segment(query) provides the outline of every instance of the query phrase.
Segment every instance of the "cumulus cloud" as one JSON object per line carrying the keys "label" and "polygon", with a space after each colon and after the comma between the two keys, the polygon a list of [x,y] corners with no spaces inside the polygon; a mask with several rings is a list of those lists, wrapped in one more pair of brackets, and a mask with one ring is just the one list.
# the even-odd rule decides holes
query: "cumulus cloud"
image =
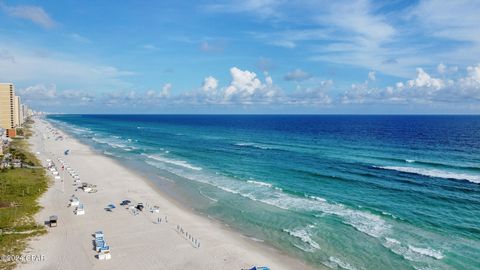
{"label": "cumulus cloud", "polygon": [[308,79],[312,77],[310,74],[300,69],[296,69],[288,73],[284,76],[284,79],[287,81],[303,81]]}
{"label": "cumulus cloud", "polygon": [[311,87],[303,88],[299,86],[292,94],[284,96],[283,99],[283,103],[287,104],[300,105],[328,105],[332,104],[334,100],[328,93],[331,88],[333,84],[333,80],[327,80],[325,81],[321,81],[317,86]]}
{"label": "cumulus cloud", "polygon": [[147,91],[146,94],[147,101],[153,99],[164,99],[170,97],[171,92],[172,88],[172,84],[171,83],[168,83],[164,84],[161,90],[157,92],[158,91],[151,90]]}
{"label": "cumulus cloud", "polygon": [[63,99],[67,99],[77,101],[83,103],[89,103],[94,101],[94,95],[93,95],[88,92],[80,90],[67,89],[59,93],[59,97]]}
{"label": "cumulus cloud", "polygon": [[12,17],[14,17],[28,20],[36,24],[48,29],[54,27],[56,24],[54,20],[47,14],[43,8],[38,6],[28,5],[8,6],[0,2],[0,8],[7,14]]}
{"label": "cumulus cloud", "polygon": [[273,80],[267,72],[264,72],[264,82],[258,77],[256,73],[248,70],[242,70],[236,67],[232,67],[230,70],[231,82],[227,85],[220,87],[217,79],[211,76],[206,77],[199,89],[186,92],[174,98],[174,102],[179,103],[206,104],[231,105],[266,104],[273,103],[278,94],[278,88],[273,84]]}
{"label": "cumulus cloud", "polygon": [[[367,82],[360,84],[354,84],[341,96],[341,102],[345,104],[358,103],[390,103],[409,104],[413,103],[422,104],[447,103],[461,103],[465,104],[478,103],[480,100],[480,64],[467,67],[465,76],[457,79],[441,78],[437,78],[431,75],[421,68],[417,68],[417,74],[415,78],[404,82],[399,82],[394,85],[383,88],[371,88]],[[438,71],[444,71],[443,67]]]}
{"label": "cumulus cloud", "polygon": [[416,105],[458,104],[462,105],[471,104],[480,104],[480,64],[469,66],[463,70],[463,74],[444,73],[432,74],[421,68],[417,68],[417,75],[411,79],[397,82],[391,86],[383,87],[377,87],[370,78],[361,83],[352,84],[347,91],[340,92],[339,88],[335,86],[332,80],[310,81],[306,84],[300,82],[294,90],[282,89],[274,84],[274,80],[268,72],[264,72],[258,76],[255,72],[234,67],[230,69],[231,81],[227,84],[222,86],[216,78],[212,76],[205,77],[201,85],[195,89],[175,95],[171,94],[172,84],[166,82],[160,90],[141,91],[135,90],[119,90],[95,95],[88,91],[72,90],[58,90],[55,84],[48,85],[40,84],[17,90],[24,100],[39,102],[43,104],[58,104],[67,102],[73,105],[93,103],[106,105],[119,108],[134,107],[142,108],[146,105],[223,106],[251,106],[255,105],[282,106],[328,107],[351,104],[397,104],[407,106]]}
{"label": "cumulus cloud", "polygon": [[234,103],[248,104],[255,103],[269,103],[274,97],[276,93],[276,89],[267,86],[266,84],[262,83],[255,73],[247,70],[241,70],[236,67],[230,69],[232,80],[229,86],[227,86],[223,92],[223,101],[227,103],[233,102]]}
{"label": "cumulus cloud", "polygon": [[447,68],[447,66],[445,64],[441,63],[437,66],[437,69],[438,73],[443,74],[446,72]]}
{"label": "cumulus cloud", "polygon": [[38,84],[36,85],[30,86],[26,88],[17,90],[19,95],[20,95],[26,99],[51,99],[57,97],[57,92],[56,85],[54,84],[46,85],[42,84]]}
{"label": "cumulus cloud", "polygon": [[444,83],[443,80],[431,77],[430,75],[421,68],[417,68],[417,76],[415,79],[407,81],[407,85],[412,88],[416,88],[431,89],[437,90],[444,87]]}
{"label": "cumulus cloud", "polygon": [[211,76],[209,76],[205,78],[203,83],[202,86],[202,90],[207,93],[215,93],[217,89],[218,85],[218,80],[215,78]]}
{"label": "cumulus cloud", "polygon": [[93,102],[95,98],[94,95],[87,91],[81,90],[67,89],[60,92],[55,84],[38,84],[24,88],[17,89],[17,94],[22,97],[22,101],[28,104],[43,105],[41,106],[51,105],[55,105],[68,103],[70,105],[84,105]]}

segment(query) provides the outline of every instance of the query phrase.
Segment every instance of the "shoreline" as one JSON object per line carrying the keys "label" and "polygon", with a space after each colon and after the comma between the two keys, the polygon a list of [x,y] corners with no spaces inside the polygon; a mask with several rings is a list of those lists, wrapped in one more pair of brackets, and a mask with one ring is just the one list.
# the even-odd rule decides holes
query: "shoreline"
{"label": "shoreline", "polygon": [[[139,265],[141,259],[142,269],[168,268],[173,269],[240,269],[255,266],[268,266],[272,269],[314,269],[301,261],[265,243],[257,241],[233,229],[229,225],[191,209],[176,200],[153,181],[148,179],[140,173],[126,167],[119,161],[96,152],[88,145],[82,143],[70,135],[65,136],[63,141],[50,140],[40,137],[47,131],[46,124],[65,134],[63,130],[58,129],[50,122],[37,118],[34,126],[35,134],[30,140],[33,152],[40,152],[39,158],[44,162],[49,154],[59,156],[63,155],[63,148],[72,149],[72,155],[63,157],[73,169],[78,171],[83,180],[97,176],[95,181],[85,180],[98,185],[99,192],[94,194],[84,194],[80,191],[74,193],[87,204],[87,215],[78,217],[64,209],[58,217],[65,221],[60,223],[61,228],[50,228],[47,235],[31,241],[28,253],[45,252],[49,253],[44,262],[21,264],[18,269],[39,269],[36,264],[42,264],[41,269],[50,269],[57,265],[57,269],[103,269],[108,268],[127,269],[129,265]],[[107,228],[112,227],[112,216],[119,221],[127,222],[125,230],[134,232],[137,236],[134,242],[130,241],[126,247],[121,247],[129,251],[119,258],[116,249],[120,248],[118,236],[110,236],[109,230],[104,229],[105,237],[112,241],[112,261],[98,261],[93,250],[88,251],[88,246],[81,256],[90,263],[71,263],[76,255],[59,249],[49,250],[49,241],[59,245],[66,244],[65,239],[61,239],[55,231],[63,231],[67,235],[73,230],[78,230],[77,219],[82,219],[78,223],[84,223],[92,210],[98,219],[86,223],[95,223],[97,227]],[[169,224],[153,224],[152,219],[155,214],[142,212],[141,217],[130,215],[128,211],[119,207],[109,214],[101,207],[110,202],[117,204],[123,199],[129,197],[145,203],[153,202],[160,205],[160,212],[168,215]],[[66,191],[60,195],[58,180],[53,184],[40,200],[40,204],[44,207],[35,218],[40,222],[53,211],[60,211],[51,204],[67,204],[70,186],[73,180],[66,175],[63,187]],[[173,229],[177,223],[185,227],[200,239],[202,246],[195,249]],[[94,229],[81,235],[75,234],[75,242],[83,242],[85,248],[85,243],[92,239],[88,233],[94,233]],[[82,159],[97,160],[95,164],[90,163],[91,172],[82,169]],[[147,250],[140,247],[160,243],[167,240],[170,247],[157,247]],[[101,205],[97,197],[101,195],[111,197]],[[71,262],[62,264],[48,257],[57,257]],[[173,256],[165,256],[172,248],[180,251]],[[113,188],[115,192],[105,191],[109,184],[121,186]],[[104,179],[100,174],[116,178],[115,182]],[[138,228],[144,228],[153,235],[139,232]],[[128,256],[128,254],[143,254],[143,256]],[[164,230],[166,226],[171,226],[169,231]],[[42,142],[45,151],[40,151]],[[151,257],[151,262],[144,261]],[[111,172],[105,174],[105,170]]]}

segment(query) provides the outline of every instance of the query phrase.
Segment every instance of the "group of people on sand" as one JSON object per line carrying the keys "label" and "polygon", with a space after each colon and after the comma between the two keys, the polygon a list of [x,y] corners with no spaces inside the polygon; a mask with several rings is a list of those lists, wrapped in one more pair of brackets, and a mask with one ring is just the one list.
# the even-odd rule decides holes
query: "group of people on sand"
{"label": "group of people on sand", "polygon": [[200,248],[200,241],[199,241],[190,234],[188,232],[184,231],[182,227],[179,225],[177,225],[176,228],[177,232],[182,233],[180,234],[186,238],[184,239],[188,239],[195,248]]}

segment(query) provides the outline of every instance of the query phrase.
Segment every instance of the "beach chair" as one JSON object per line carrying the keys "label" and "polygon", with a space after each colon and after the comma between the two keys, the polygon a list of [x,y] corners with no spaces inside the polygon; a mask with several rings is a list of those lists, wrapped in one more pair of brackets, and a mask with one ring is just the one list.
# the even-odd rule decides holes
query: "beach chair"
{"label": "beach chair", "polygon": [[106,246],[106,245],[104,246],[99,249],[100,254],[101,253],[106,253],[110,251],[110,246]]}
{"label": "beach chair", "polygon": [[241,269],[244,270],[270,270],[270,268],[268,267],[262,266],[264,267],[258,267],[254,266],[254,267],[247,269]]}
{"label": "beach chair", "polygon": [[97,255],[97,258],[100,260],[109,260],[111,259],[111,255],[108,251],[108,253],[101,253]]}

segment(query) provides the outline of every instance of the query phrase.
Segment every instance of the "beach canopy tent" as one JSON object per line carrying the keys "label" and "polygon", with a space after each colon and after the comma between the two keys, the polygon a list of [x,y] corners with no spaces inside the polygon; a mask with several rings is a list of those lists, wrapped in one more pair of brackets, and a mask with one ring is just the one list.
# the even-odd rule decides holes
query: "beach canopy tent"
{"label": "beach canopy tent", "polygon": [[112,209],[115,209],[116,208],[114,204],[109,204],[108,207]]}
{"label": "beach canopy tent", "polygon": [[242,269],[245,270],[270,270],[270,268],[266,267],[257,267],[255,266],[249,269]]}

